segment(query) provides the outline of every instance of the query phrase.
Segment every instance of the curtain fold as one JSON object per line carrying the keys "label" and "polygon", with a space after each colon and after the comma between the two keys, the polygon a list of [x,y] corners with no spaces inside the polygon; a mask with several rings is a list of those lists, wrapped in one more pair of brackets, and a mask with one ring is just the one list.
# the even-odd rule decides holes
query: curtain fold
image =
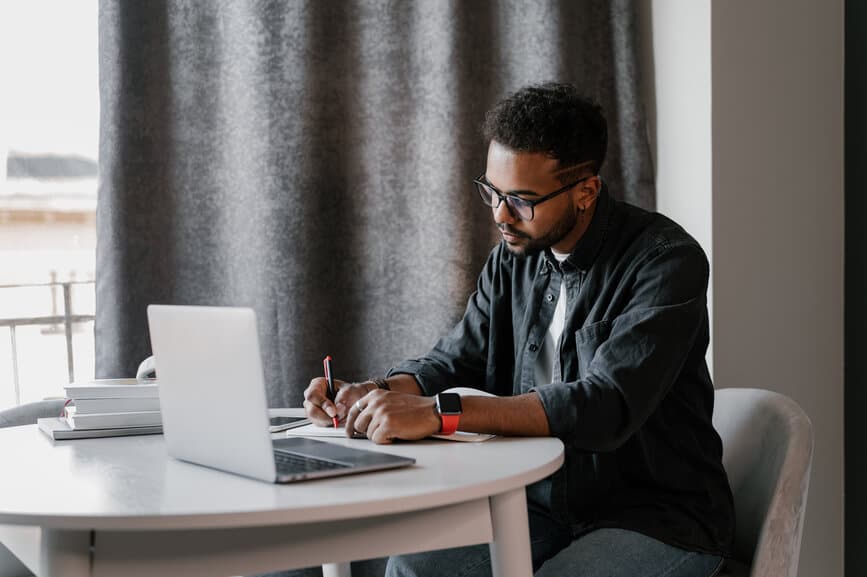
{"label": "curtain fold", "polygon": [[484,258],[497,239],[489,210],[478,201],[469,180],[484,171],[486,151],[478,130],[485,111],[500,98],[526,84],[553,80],[574,82],[601,103],[609,115],[610,152],[603,173],[615,196],[653,208],[653,180],[639,90],[635,9],[631,1],[437,2],[331,1],[198,3],[164,0],[144,4],[100,0],[100,185],[98,207],[96,346],[98,376],[128,376],[150,351],[145,309],[151,303],[251,306],[257,311],[269,403],[298,406],[309,379],[319,374],[323,355],[333,355],[337,377],[354,380],[380,375],[398,359],[423,353],[460,317]]}

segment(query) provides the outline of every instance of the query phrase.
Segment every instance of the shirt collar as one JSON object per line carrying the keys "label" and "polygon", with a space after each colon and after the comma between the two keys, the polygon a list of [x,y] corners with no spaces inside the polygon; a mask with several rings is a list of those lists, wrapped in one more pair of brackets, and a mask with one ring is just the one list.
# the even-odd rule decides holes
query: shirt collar
{"label": "shirt collar", "polygon": [[[608,192],[607,185],[604,180],[596,202],[596,207],[590,224],[585,232],[576,244],[571,253],[564,263],[583,271],[588,270],[592,265],[605,239],[609,226],[615,202]],[[560,266],[548,247],[545,251],[546,260],[552,265],[556,267]]]}

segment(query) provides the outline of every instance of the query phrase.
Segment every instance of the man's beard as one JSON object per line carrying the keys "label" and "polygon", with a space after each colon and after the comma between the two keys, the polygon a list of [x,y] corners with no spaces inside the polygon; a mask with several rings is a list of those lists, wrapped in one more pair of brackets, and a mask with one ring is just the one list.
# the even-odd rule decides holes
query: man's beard
{"label": "man's beard", "polygon": [[511,228],[505,224],[499,224],[497,225],[500,230],[520,237],[527,240],[524,245],[514,246],[506,243],[507,249],[513,254],[520,257],[524,257],[534,255],[559,242],[569,234],[577,224],[577,216],[573,210],[567,210],[559,221],[553,226],[549,232],[538,238],[534,238],[520,231]]}

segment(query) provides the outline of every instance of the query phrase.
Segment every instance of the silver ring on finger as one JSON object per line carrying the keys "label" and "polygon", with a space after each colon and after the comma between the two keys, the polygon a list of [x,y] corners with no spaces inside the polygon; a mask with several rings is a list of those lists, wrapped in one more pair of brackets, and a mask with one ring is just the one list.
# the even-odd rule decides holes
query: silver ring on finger
{"label": "silver ring on finger", "polygon": [[356,409],[360,412],[359,413],[363,411],[365,407],[361,405],[360,401],[357,401],[355,404]]}

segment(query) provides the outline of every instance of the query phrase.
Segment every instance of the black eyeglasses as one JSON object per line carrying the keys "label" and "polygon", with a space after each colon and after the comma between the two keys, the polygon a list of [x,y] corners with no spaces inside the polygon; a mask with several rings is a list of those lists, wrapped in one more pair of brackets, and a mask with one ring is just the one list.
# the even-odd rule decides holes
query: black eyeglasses
{"label": "black eyeglasses", "polygon": [[535,206],[551,199],[567,191],[595,175],[586,176],[538,199],[532,200],[524,199],[511,194],[503,193],[486,180],[484,175],[481,175],[473,181],[483,202],[489,207],[496,208],[504,201],[512,215],[524,221],[532,221],[534,217],[534,210]]}

